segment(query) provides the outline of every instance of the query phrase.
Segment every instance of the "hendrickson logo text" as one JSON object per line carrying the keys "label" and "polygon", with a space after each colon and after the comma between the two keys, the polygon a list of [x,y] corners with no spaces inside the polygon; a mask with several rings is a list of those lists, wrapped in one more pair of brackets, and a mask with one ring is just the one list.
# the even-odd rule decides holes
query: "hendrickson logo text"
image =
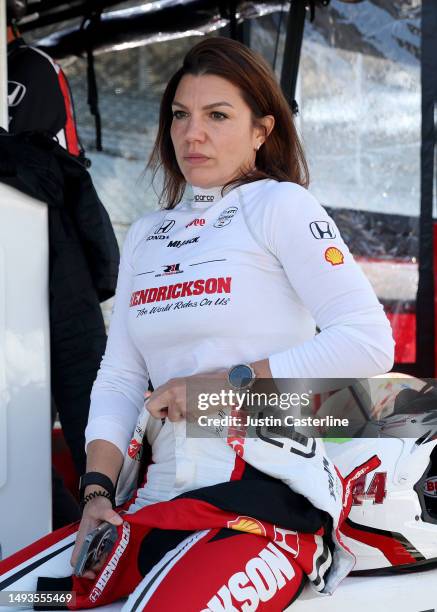
{"label": "hendrickson logo text", "polygon": [[102,593],[111,577],[116,569],[119,562],[126,549],[130,539],[130,524],[124,521],[122,531],[122,536],[117,547],[109,561],[106,565],[89,596],[90,600],[95,603]]}
{"label": "hendrickson logo text", "polygon": [[157,287],[150,288],[133,292],[131,296],[130,307],[155,302],[163,301],[185,297],[203,295],[201,294],[231,293],[231,283],[232,277],[213,277],[206,279],[200,279]]}

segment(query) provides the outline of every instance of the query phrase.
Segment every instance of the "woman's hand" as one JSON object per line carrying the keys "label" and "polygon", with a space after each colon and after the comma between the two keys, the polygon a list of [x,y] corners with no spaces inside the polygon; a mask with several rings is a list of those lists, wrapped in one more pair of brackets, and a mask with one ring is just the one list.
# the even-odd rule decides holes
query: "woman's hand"
{"label": "woman's hand", "polygon": [[[207,384],[211,379],[215,379],[217,383],[217,390],[228,387],[228,367],[222,370],[209,373],[198,374],[188,377],[170,379],[167,383],[159,387],[153,392],[147,391],[144,398],[148,401],[147,408],[152,416],[157,419],[162,419],[167,417],[172,422],[180,421],[186,418],[187,409],[186,405],[187,395],[187,388],[191,382],[198,385],[203,378]],[[257,378],[272,378],[272,375],[268,359],[264,359],[250,364],[254,370]]]}
{"label": "woman's hand", "polygon": [[147,408],[152,416],[157,419],[162,419],[167,417],[170,421],[175,422],[180,421],[186,418],[187,408],[186,404],[187,398],[187,388],[191,382],[197,381],[197,386],[201,379],[209,380],[213,379],[217,380],[218,385],[225,387],[227,384],[227,370],[217,372],[202,374],[197,374],[189,377],[175,378],[170,380],[152,392],[148,391],[144,394],[147,401]]}
{"label": "woman's hand", "polygon": [[[76,542],[73,551],[70,563],[74,567],[77,562],[81,548],[87,535],[101,523],[105,521],[117,526],[121,525],[123,521],[119,514],[112,509],[111,501],[103,496],[99,496],[89,501],[85,506],[79,529],[77,533]],[[95,579],[99,570],[103,567],[104,559],[98,565],[84,572],[83,577],[91,579]]]}

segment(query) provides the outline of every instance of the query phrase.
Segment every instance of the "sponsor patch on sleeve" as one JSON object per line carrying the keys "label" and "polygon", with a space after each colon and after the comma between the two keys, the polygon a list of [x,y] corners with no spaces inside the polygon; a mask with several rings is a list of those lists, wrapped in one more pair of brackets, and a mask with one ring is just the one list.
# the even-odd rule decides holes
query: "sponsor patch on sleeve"
{"label": "sponsor patch on sleeve", "polygon": [[314,221],[310,223],[309,227],[312,234],[314,238],[319,240],[322,239],[332,239],[336,238],[336,233],[334,227],[327,221],[317,220],[319,221]]}
{"label": "sponsor patch on sleeve", "polygon": [[344,256],[341,250],[336,247],[330,247],[326,249],[325,254],[325,260],[334,266],[338,265],[342,265],[344,262]]}

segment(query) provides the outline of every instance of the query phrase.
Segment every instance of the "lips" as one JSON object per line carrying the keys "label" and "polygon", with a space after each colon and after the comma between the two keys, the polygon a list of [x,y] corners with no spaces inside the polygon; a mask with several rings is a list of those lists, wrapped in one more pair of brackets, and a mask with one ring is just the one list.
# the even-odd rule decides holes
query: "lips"
{"label": "lips", "polygon": [[210,158],[206,156],[198,154],[190,154],[186,156],[185,155],[184,159],[186,163],[193,165],[200,165],[207,162]]}

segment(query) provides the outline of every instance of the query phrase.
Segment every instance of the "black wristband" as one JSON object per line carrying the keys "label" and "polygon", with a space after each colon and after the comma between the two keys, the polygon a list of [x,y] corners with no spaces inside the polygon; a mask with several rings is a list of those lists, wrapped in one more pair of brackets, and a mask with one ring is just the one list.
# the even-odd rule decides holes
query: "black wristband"
{"label": "black wristband", "polygon": [[113,484],[111,479],[106,475],[102,473],[98,472],[88,472],[81,477],[79,486],[80,500],[82,504],[83,502],[85,488],[90,485],[97,485],[103,488],[107,492],[112,503],[114,503],[115,495],[115,488]]}

